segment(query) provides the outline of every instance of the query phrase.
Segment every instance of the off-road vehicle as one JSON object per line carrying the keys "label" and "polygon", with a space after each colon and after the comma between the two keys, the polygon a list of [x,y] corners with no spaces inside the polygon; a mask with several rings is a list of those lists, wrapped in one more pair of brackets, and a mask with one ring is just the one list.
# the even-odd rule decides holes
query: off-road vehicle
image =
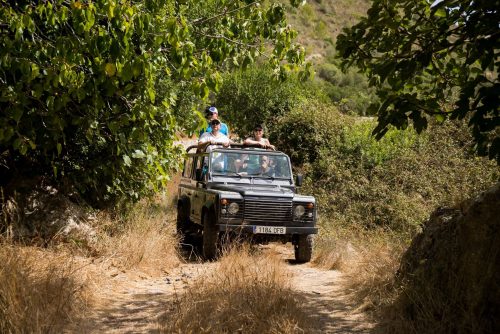
{"label": "off-road vehicle", "polygon": [[216,256],[221,235],[228,232],[237,234],[244,239],[260,242],[277,241],[290,242],[294,245],[295,257],[298,262],[307,262],[311,260],[313,237],[318,231],[316,225],[317,211],[315,197],[297,194],[297,188],[302,184],[302,176],[298,174],[294,181],[289,157],[282,152],[247,147],[237,144],[227,148],[209,146],[206,151],[194,150],[196,146],[188,147],[181,180],[178,191],[177,222],[177,230],[178,234],[199,233],[202,237],[202,254],[207,259],[212,259]]}

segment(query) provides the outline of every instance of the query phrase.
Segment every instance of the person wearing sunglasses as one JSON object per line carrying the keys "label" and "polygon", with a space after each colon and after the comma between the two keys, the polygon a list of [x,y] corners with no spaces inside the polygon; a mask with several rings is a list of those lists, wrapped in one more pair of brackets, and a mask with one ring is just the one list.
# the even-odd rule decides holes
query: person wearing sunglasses
{"label": "person wearing sunglasses", "polygon": [[[205,128],[201,130],[199,134],[200,138],[204,133],[210,133],[212,130],[211,121],[214,120],[218,120],[218,111],[216,107],[212,106],[208,106],[205,110],[205,117],[207,120],[208,125],[206,129]],[[229,137],[229,129],[227,125],[226,124],[219,121],[220,123],[220,128],[219,132]]]}
{"label": "person wearing sunglasses", "polygon": [[221,132],[221,122],[217,119],[210,120],[211,130],[212,131],[203,133],[200,137],[198,143],[198,147],[201,151],[211,145],[214,145],[228,147],[231,142],[227,136]]}
{"label": "person wearing sunglasses", "polygon": [[254,137],[249,137],[243,142],[245,145],[258,146],[265,149],[270,149],[275,150],[275,146],[270,144],[269,140],[268,139],[263,137],[264,132],[263,127],[263,126],[259,124],[254,127],[253,136]]}

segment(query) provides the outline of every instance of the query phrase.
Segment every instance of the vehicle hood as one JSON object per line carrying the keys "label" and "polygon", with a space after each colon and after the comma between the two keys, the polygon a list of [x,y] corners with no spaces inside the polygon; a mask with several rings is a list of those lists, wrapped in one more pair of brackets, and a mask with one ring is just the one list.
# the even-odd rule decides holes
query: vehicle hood
{"label": "vehicle hood", "polygon": [[271,186],[267,185],[263,186],[259,185],[249,185],[247,184],[243,186],[235,185],[213,185],[210,189],[225,191],[235,192],[239,193],[242,197],[251,196],[281,197],[281,198],[285,197],[294,198],[294,193],[291,189],[277,186]]}

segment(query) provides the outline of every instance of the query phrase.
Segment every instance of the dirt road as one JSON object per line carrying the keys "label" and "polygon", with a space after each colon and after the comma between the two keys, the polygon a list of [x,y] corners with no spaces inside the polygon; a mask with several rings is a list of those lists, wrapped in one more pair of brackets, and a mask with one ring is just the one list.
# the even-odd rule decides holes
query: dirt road
{"label": "dirt road", "polygon": [[[79,332],[94,333],[153,333],[158,332],[158,319],[166,309],[166,305],[179,298],[188,286],[202,275],[209,274],[215,267],[215,263],[191,263],[187,262],[159,277],[152,278],[140,273],[128,272],[110,272],[110,281],[101,289],[101,303],[88,318],[86,324],[78,328]],[[373,326],[363,314],[353,308],[341,286],[342,275],[339,271],[314,268],[309,264],[294,264],[292,260],[293,254],[290,247],[271,245],[265,247],[264,252],[271,251],[279,255],[293,274],[292,286],[296,291],[305,296],[306,303],[305,307],[316,323],[319,333],[370,333]]]}

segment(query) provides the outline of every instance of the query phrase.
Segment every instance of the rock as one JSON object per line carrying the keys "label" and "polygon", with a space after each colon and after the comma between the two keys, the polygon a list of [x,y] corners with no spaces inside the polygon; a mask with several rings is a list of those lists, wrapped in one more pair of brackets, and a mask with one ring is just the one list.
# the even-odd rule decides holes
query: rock
{"label": "rock", "polygon": [[87,243],[92,242],[96,236],[96,232],[91,224],[96,218],[92,211],[79,204],[75,203],[51,186],[38,186],[19,194],[5,203],[4,208],[16,213],[16,215],[11,215],[8,225],[9,236],[15,239],[37,239],[46,243],[52,240],[67,241],[69,239]]}
{"label": "rock", "polygon": [[[412,320],[422,328],[417,328],[419,332],[474,333],[500,333],[500,184],[497,185],[477,198],[463,203],[456,208],[440,208],[435,211],[425,225],[422,233],[415,237],[403,258],[397,276],[397,281],[403,289],[399,302],[403,307],[405,318]],[[432,328],[425,328],[425,323],[432,324]],[[422,319],[422,313],[431,318]]]}

